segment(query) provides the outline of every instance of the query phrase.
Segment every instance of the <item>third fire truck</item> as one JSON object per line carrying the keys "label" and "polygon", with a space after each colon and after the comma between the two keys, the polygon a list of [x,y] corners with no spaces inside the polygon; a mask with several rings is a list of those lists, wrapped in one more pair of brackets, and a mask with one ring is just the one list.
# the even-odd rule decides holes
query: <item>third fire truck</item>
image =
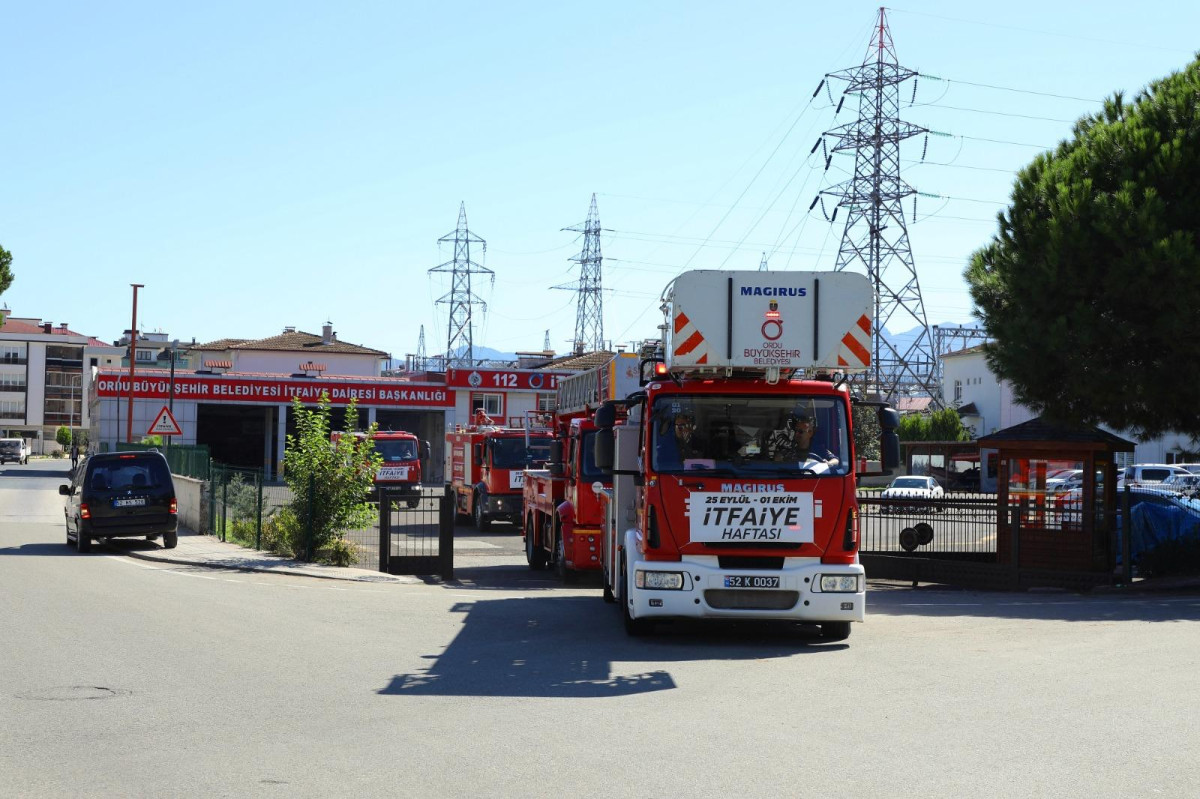
{"label": "third fire truck", "polygon": [[[775,619],[817,624],[824,641],[844,640],[865,615],[865,575],[858,558],[859,534],[851,396],[843,379],[870,366],[872,287],[867,278],[855,273],[690,271],[678,276],[664,293],[665,326],[661,351],[643,363],[641,390],[622,400],[605,403],[597,412],[597,465],[613,474],[613,489],[600,491],[608,499],[603,557],[606,600],[618,602],[629,634],[644,634],[659,620],[680,618]],[[895,410],[879,407],[884,471],[898,464]]]}
{"label": "third fire truck", "polygon": [[524,482],[523,530],[527,560],[531,569],[554,568],[564,582],[577,572],[599,570],[604,508],[592,485],[598,481],[609,486],[609,477],[595,468],[593,452],[596,428],[591,416],[603,401],[624,397],[638,388],[639,355],[635,353],[617,353],[606,363],[585,371],[559,379],[552,425],[554,436],[547,468],[527,471]]}

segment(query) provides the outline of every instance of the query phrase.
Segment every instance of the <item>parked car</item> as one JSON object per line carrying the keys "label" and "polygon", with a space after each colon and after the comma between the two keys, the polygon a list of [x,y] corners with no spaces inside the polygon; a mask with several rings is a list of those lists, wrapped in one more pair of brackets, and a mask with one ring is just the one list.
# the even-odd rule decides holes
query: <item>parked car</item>
{"label": "parked car", "polygon": [[1065,470],[1061,470],[1051,477],[1046,480],[1046,490],[1053,493],[1062,493],[1075,488],[1081,488],[1083,483],[1084,470],[1080,469],[1069,469]]}
{"label": "parked car", "polygon": [[1141,485],[1161,483],[1173,474],[1190,474],[1187,470],[1176,465],[1160,464],[1135,464],[1124,469],[1124,483],[1137,484]]}
{"label": "parked car", "polygon": [[1185,475],[1174,474],[1163,481],[1162,486],[1173,491],[1188,492],[1194,492],[1200,489],[1200,474],[1194,474],[1190,473]]}
{"label": "parked car", "polygon": [[1176,463],[1174,465],[1184,469],[1193,474],[1200,474],[1200,463]]}
{"label": "parked car", "polygon": [[880,509],[882,513],[912,511],[929,508],[929,501],[942,498],[945,491],[935,478],[927,476],[916,476],[911,475],[898,477],[879,495],[882,500],[915,500],[920,501],[911,505],[900,502],[883,502]]}
{"label": "parked car", "polygon": [[0,440],[0,464],[6,464],[10,462],[15,462],[19,464],[24,464],[28,462],[29,451],[26,443],[23,438],[5,438]]}
{"label": "parked car", "polygon": [[162,545],[169,550],[177,545],[177,499],[171,473],[164,456],[156,450],[134,452],[101,453],[90,456],[75,473],[70,485],[60,485],[59,493],[67,498],[64,509],[67,545],[74,544],[81,553],[90,552],[92,540],[104,541],[111,538],[145,537],[148,541],[162,538]]}

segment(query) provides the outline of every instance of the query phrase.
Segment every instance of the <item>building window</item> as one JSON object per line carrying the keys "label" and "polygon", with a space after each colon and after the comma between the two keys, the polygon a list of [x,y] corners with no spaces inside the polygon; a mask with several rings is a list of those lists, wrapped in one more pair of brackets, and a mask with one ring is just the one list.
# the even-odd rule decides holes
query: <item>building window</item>
{"label": "building window", "polygon": [[24,422],[25,416],[25,404],[24,400],[0,400],[0,419],[20,420]]}
{"label": "building window", "polygon": [[502,394],[496,393],[471,393],[471,413],[473,418],[476,411],[481,410],[490,417],[498,422],[503,419],[504,409],[504,398]]}
{"label": "building window", "polygon": [[0,363],[17,364],[22,364],[26,363],[26,346],[22,344],[0,344]]}
{"label": "building window", "polygon": [[147,349],[138,349],[136,352],[136,360],[139,362],[149,362],[155,360],[154,353]]}
{"label": "building window", "polygon": [[556,395],[552,393],[548,394],[537,394],[537,411],[548,412],[556,410]]}
{"label": "building window", "polygon": [[963,394],[963,385],[961,380],[954,380],[954,402],[961,402]]}

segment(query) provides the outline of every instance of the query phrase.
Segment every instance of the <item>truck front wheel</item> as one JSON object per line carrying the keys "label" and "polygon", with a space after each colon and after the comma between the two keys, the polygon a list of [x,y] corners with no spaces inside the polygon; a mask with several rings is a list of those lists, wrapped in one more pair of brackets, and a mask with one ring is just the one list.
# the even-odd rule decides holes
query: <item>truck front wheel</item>
{"label": "truck front wheel", "polygon": [[488,532],[490,528],[491,522],[484,509],[486,502],[486,495],[481,494],[477,494],[475,498],[474,511],[474,520],[476,528],[480,532]]}
{"label": "truck front wheel", "polygon": [[836,642],[845,640],[850,636],[851,630],[851,622],[825,622],[820,624],[820,640],[823,642]]}

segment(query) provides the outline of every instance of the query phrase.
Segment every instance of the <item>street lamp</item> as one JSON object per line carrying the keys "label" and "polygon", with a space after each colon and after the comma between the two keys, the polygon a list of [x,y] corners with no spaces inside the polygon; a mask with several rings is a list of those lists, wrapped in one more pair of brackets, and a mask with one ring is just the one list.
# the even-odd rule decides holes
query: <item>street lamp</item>
{"label": "street lamp", "polygon": [[[168,350],[170,354],[170,376],[169,399],[169,411],[174,419],[173,404],[175,389],[175,365],[176,355],[179,344],[179,339],[173,339]],[[169,448],[171,444],[171,436],[164,436],[164,448]]]}

